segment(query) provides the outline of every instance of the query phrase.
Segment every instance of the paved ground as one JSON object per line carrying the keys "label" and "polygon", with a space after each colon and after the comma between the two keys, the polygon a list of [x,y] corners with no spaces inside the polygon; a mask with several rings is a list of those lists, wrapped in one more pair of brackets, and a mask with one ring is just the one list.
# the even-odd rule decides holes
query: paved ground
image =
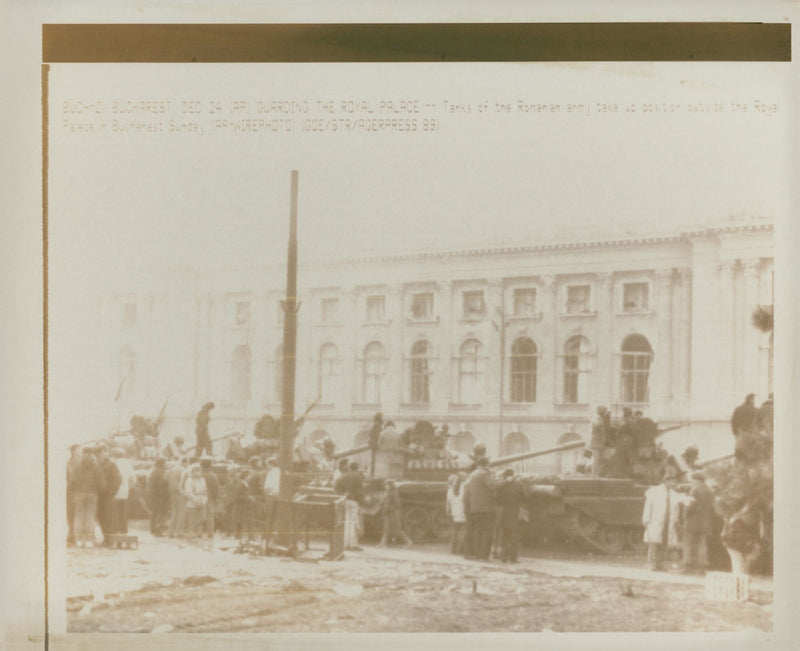
{"label": "paved ground", "polygon": [[302,632],[475,631],[769,631],[772,627],[772,582],[758,579],[751,584],[751,600],[740,604],[705,600],[703,577],[670,573],[653,573],[641,567],[644,559],[627,557],[600,558],[573,551],[529,552],[517,565],[468,561],[448,553],[445,545],[419,545],[410,549],[366,547],[335,562],[314,560],[322,546],[305,561],[234,553],[235,540],[195,543],[153,537],[140,530],[140,546],[137,550],[69,549],[67,557],[67,625],[70,632]]}

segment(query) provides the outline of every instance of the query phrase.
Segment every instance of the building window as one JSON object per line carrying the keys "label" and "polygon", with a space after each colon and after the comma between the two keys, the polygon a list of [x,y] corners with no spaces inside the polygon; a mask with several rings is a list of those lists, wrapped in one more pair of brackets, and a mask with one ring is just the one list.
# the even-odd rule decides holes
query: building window
{"label": "building window", "polygon": [[564,391],[563,398],[565,403],[584,403],[588,401],[588,385],[591,369],[590,345],[588,340],[582,336],[573,336],[566,342],[564,353]]}
{"label": "building window", "polygon": [[236,405],[243,405],[247,403],[251,396],[251,353],[250,348],[246,345],[242,345],[235,348],[232,354],[231,361],[231,377],[230,394],[231,402]]}
{"label": "building window", "polygon": [[338,298],[326,298],[321,300],[321,321],[328,324],[337,322],[339,317],[339,302]]}
{"label": "building window", "polygon": [[384,346],[378,342],[372,342],[365,347],[364,352],[363,381],[363,391],[362,400],[366,403],[380,404],[382,401],[382,379],[384,372],[384,366],[386,358]]}
{"label": "building window", "polygon": [[459,402],[463,404],[477,404],[482,402],[483,359],[481,355],[482,346],[478,341],[473,339],[463,343],[459,351],[458,375],[459,379]]}
{"label": "building window", "polygon": [[513,315],[517,317],[533,316],[536,312],[536,302],[537,292],[535,288],[521,288],[514,290],[513,297]]}
{"label": "building window", "polygon": [[413,295],[411,306],[411,317],[416,320],[431,320],[433,317],[433,293],[418,293]]}
{"label": "building window", "polygon": [[251,306],[250,302],[244,301],[240,301],[235,303],[235,324],[238,326],[246,326],[250,324]]}
{"label": "building window", "polygon": [[521,432],[510,432],[505,438],[503,442],[503,449],[502,454],[507,456],[521,454],[527,452],[530,448],[530,440]]}
{"label": "building window", "polygon": [[385,320],[385,297],[381,295],[382,296],[368,296],[366,300],[366,320],[370,323],[377,323]]}
{"label": "building window", "polygon": [[410,358],[410,403],[430,403],[429,384],[429,344],[425,341],[418,341],[412,346]]}
{"label": "building window", "polygon": [[566,287],[566,299],[565,310],[567,314],[585,314],[591,312],[591,289],[590,285],[574,285]]}
{"label": "building window", "polygon": [[650,366],[653,355],[652,349],[646,338],[641,335],[635,334],[625,338],[622,345],[621,372],[621,403],[647,403],[649,399],[648,385]]}
{"label": "building window", "polygon": [[130,346],[124,346],[120,352],[119,367],[119,384],[117,392],[117,400],[123,404],[129,403],[136,396],[137,356],[135,350]]}
{"label": "building window", "polygon": [[537,348],[534,342],[529,338],[519,338],[512,344],[511,355],[511,403],[531,403],[536,401],[537,355]]}
{"label": "building window", "polygon": [[132,327],[136,325],[137,319],[137,304],[132,302],[123,303],[122,310],[122,322],[124,327]]}
{"label": "building window", "polygon": [[281,344],[275,350],[273,362],[273,400],[279,404],[282,404],[283,374],[283,348]]}
{"label": "building window", "polygon": [[623,286],[623,312],[642,312],[648,310],[649,286],[647,282],[637,282],[635,283],[625,283]]}
{"label": "building window", "polygon": [[319,375],[318,397],[321,403],[335,403],[338,395],[340,373],[338,348],[332,342],[324,345],[320,348],[319,359]]}
{"label": "building window", "polygon": [[476,442],[474,435],[468,431],[463,431],[456,434],[456,436],[452,438],[452,448],[457,452],[467,454],[472,452]]}
{"label": "building window", "polygon": [[463,316],[466,318],[474,318],[486,316],[486,308],[483,291],[480,290],[476,291],[467,291],[463,292]]}

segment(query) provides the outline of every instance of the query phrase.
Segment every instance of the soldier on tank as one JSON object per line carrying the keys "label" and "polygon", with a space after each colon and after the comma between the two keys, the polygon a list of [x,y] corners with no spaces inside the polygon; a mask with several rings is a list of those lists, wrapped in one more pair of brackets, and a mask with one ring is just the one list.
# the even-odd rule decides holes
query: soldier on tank
{"label": "soldier on tank", "polygon": [[212,402],[208,402],[202,406],[196,417],[196,442],[195,455],[200,456],[205,452],[210,456],[213,454],[212,449],[212,444],[209,433],[210,411],[216,405]]}

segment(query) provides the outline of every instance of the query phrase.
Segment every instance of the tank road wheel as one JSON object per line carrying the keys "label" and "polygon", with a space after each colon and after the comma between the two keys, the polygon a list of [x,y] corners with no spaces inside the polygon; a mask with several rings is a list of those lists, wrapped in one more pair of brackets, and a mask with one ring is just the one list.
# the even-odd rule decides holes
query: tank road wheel
{"label": "tank road wheel", "polygon": [[405,532],[414,543],[424,541],[428,536],[429,528],[429,519],[427,511],[423,508],[419,507],[408,507],[402,511],[402,524]]}
{"label": "tank road wheel", "polygon": [[606,553],[615,554],[621,552],[625,545],[627,536],[625,529],[621,527],[604,525],[599,528],[598,541],[600,545]]}
{"label": "tank road wheel", "polygon": [[599,525],[598,521],[582,512],[578,512],[575,517],[575,527],[579,534],[587,538],[591,538],[594,537],[598,529]]}
{"label": "tank road wheel", "polygon": [[452,524],[444,508],[438,507],[430,514],[431,534],[434,539],[448,539],[450,535]]}

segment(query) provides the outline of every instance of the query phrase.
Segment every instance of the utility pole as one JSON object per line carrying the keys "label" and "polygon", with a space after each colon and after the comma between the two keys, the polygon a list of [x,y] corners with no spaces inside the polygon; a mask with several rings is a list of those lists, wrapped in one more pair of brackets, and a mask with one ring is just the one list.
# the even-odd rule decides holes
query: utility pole
{"label": "utility pole", "polygon": [[290,474],[292,470],[292,453],[295,429],[294,418],[297,326],[297,212],[298,190],[298,170],[291,170],[290,222],[288,246],[286,297],[282,304],[284,316],[283,328],[282,407],[280,427],[279,465],[281,472],[279,496],[281,501],[291,501],[292,491]]}

